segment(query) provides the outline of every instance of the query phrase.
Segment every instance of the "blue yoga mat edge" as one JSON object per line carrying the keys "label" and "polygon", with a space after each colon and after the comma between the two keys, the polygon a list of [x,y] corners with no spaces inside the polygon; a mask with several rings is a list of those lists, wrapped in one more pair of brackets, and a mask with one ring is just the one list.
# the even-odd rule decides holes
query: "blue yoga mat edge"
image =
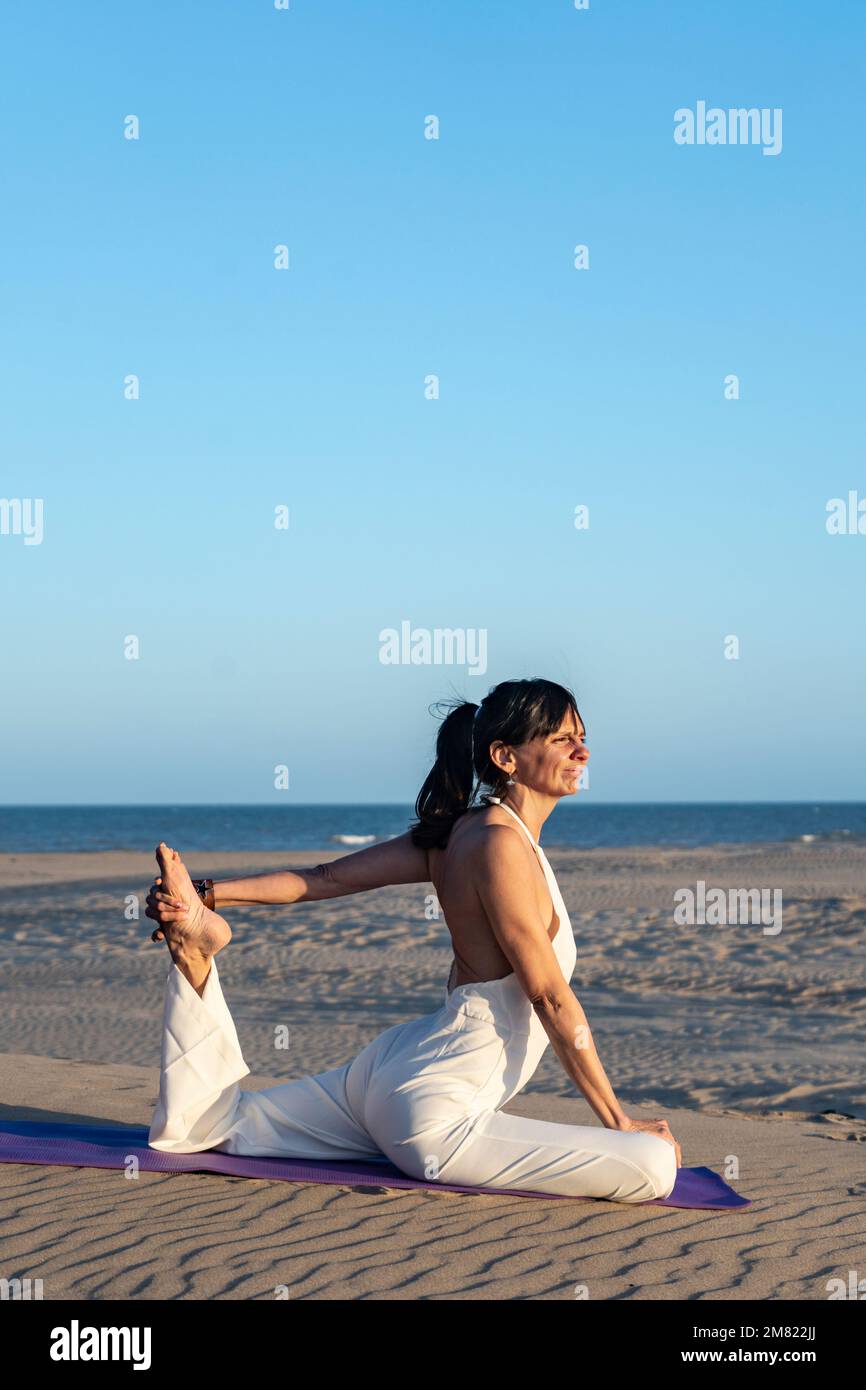
{"label": "blue yoga mat edge", "polygon": [[[232,1155],[210,1150],[190,1154],[166,1153],[149,1147],[147,1127],[75,1124],[47,1121],[0,1121],[0,1162],[122,1169],[130,1158],[135,1158],[141,1170],[164,1172],[201,1172],[268,1180],[432,1190],[458,1193],[589,1201],[597,1199],[513,1189],[462,1186],[434,1180],[423,1181],[409,1177],[389,1162],[341,1162]],[[673,1192],[666,1198],[651,1199],[639,1205],[658,1205],[704,1210],[736,1210],[753,1205],[708,1167],[680,1168]]]}

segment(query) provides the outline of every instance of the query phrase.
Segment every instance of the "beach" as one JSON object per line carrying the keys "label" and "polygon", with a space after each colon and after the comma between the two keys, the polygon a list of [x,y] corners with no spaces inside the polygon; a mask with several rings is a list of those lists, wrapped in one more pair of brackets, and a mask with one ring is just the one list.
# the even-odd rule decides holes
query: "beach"
{"label": "beach", "polygon": [[[588,1285],[591,1298],[827,1299],[827,1281],[862,1265],[866,1220],[866,1086],[861,1059],[866,976],[866,845],[819,843],[549,850],[579,949],[572,985],[585,1010],[603,1063],[621,1103],[638,1118],[667,1117],[686,1164],[711,1166],[754,1204],[740,1211],[719,1212],[510,1197],[266,1182],[201,1174],[141,1174],[134,1182],[115,1171],[0,1164],[5,1219],[1,1271],[43,1279],[45,1298],[272,1298],[281,1284],[296,1298],[574,1298],[576,1285]],[[150,854],[112,852],[8,854],[0,857],[0,1100],[4,1117],[148,1124],[156,1094],[167,948],[152,943],[143,901],[156,868]],[[385,1028],[440,1007],[452,955],[430,884],[417,883],[304,906],[226,910],[235,937],[220,958],[220,976],[251,1074],[242,1084],[253,1089],[341,1064]],[[753,922],[681,925],[674,921],[675,895],[703,883],[709,888],[779,890],[781,930]],[[549,1050],[531,1084],[505,1110],[566,1123],[597,1123]],[[336,853],[197,853],[182,849],[192,873],[223,877],[321,862]]]}

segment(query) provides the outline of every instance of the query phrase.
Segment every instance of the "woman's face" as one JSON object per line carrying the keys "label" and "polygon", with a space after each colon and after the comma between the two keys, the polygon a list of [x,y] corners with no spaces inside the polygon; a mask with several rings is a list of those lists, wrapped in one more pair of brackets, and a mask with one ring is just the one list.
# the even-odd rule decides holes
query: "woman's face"
{"label": "woman's face", "polygon": [[511,763],[516,765],[512,773],[519,784],[553,797],[571,796],[579,790],[580,775],[589,758],[589,751],[585,743],[585,727],[576,712],[570,710],[555,733],[537,737],[522,745],[511,747]]}

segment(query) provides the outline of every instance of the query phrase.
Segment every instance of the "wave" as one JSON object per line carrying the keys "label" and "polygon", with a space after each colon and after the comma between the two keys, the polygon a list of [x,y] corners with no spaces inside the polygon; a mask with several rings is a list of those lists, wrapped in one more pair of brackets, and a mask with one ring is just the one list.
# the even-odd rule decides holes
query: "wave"
{"label": "wave", "polygon": [[866,836],[860,833],[856,833],[847,828],[838,828],[822,833],[814,833],[800,834],[798,840],[803,843],[837,843],[841,842],[860,845],[866,842]]}

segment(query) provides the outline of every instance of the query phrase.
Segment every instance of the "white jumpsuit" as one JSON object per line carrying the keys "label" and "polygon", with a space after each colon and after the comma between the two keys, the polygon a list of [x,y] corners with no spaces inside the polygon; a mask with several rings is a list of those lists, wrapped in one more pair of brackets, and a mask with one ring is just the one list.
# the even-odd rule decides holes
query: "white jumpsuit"
{"label": "white jumpsuit", "polygon": [[[209,1149],[236,1154],[324,1160],[389,1161],[415,1179],[636,1202],[670,1195],[677,1175],[674,1146],[655,1135],[547,1122],[504,1113],[500,1109],[528,1083],[550,1040],[513,973],[495,981],[465,984],[446,992],[442,1006],[434,1013],[389,1028],[343,1066],[258,1091],[242,1091],[237,1083],[249,1072],[221,989],[215,959],[201,998],[173,963],[167,979],[159,1095],[148,1138],[151,1148],[184,1154]],[[570,979],[577,959],[573,929],[553,872],[542,849],[519,816],[500,801],[522,827],[537,852],[561,923],[552,942],[566,981]]]}

